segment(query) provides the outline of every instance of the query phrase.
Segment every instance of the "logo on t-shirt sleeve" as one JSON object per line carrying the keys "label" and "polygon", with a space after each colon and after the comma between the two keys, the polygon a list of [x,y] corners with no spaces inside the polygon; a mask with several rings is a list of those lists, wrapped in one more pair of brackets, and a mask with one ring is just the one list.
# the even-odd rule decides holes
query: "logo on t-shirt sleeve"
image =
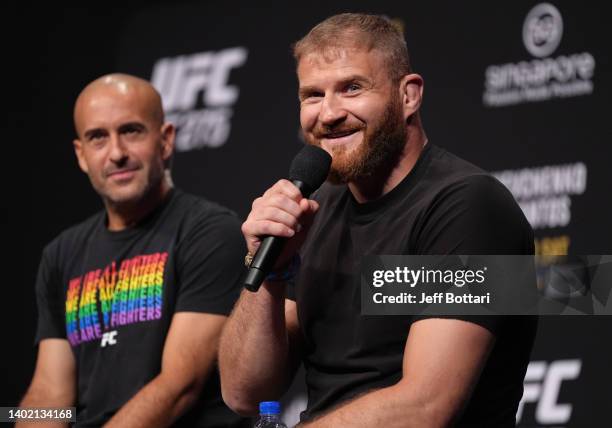
{"label": "logo on t-shirt sleeve", "polygon": [[137,256],[117,262],[113,262],[104,268],[94,269],[69,281],[66,302],[66,325],[68,339],[72,346],[102,338],[105,333],[118,327],[131,324],[156,320],[162,318],[162,307],[165,265],[168,257],[168,252]]}

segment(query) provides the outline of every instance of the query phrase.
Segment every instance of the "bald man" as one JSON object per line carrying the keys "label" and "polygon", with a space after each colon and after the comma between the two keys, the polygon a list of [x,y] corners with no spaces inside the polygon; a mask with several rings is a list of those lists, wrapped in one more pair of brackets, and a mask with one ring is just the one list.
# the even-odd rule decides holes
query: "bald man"
{"label": "bald man", "polygon": [[37,278],[36,291],[39,316],[37,332],[38,356],[33,379],[21,407],[77,407],[77,427],[104,426],[113,427],[222,427],[246,426],[247,422],[228,410],[221,400],[215,358],[220,332],[240,290],[240,268],[245,250],[238,219],[232,212],[218,205],[174,189],[166,169],[173,150],[175,127],[165,122],[160,95],[147,81],[129,75],[113,74],[97,79],[84,88],[75,102],[74,121],[77,135],[74,146],[79,165],[104,203],[104,210],[63,232],[44,249]]}

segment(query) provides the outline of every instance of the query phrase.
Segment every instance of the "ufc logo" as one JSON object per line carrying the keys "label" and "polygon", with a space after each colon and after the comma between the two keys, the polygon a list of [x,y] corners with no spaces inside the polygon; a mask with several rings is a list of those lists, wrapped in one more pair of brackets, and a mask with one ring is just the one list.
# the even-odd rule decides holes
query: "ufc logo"
{"label": "ufc logo", "polygon": [[230,106],[237,100],[239,93],[239,88],[227,84],[231,69],[239,67],[245,63],[247,56],[247,49],[243,47],[233,47],[216,52],[212,51],[159,59],[154,66],[151,80],[153,85],[161,92],[165,112],[190,110],[198,107],[198,101],[209,107],[217,107]]}
{"label": "ufc logo", "polygon": [[519,404],[515,420],[520,423],[525,403],[537,403],[535,414],[535,419],[538,424],[566,424],[570,419],[572,411],[572,405],[568,403],[558,403],[559,394],[563,381],[575,379],[580,375],[582,361],[579,359],[556,360],[549,364],[544,361],[531,361],[527,369],[524,384],[524,390],[522,398]]}
{"label": "ufc logo", "polygon": [[101,347],[106,347],[106,345],[115,345],[117,342],[116,338],[117,332],[118,331],[111,331],[103,334],[101,341]]}

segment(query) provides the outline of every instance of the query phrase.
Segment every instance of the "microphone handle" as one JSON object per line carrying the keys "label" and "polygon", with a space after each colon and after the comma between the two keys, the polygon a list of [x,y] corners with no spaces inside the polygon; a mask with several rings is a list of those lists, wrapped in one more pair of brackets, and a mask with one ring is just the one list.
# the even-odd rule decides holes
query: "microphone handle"
{"label": "microphone handle", "polygon": [[[246,289],[252,292],[257,292],[265,278],[272,270],[282,250],[287,239],[282,237],[272,236],[265,236],[251,263],[244,281],[244,285]],[[292,182],[301,192],[304,197],[310,196],[310,192],[305,183],[298,180],[292,180]]]}

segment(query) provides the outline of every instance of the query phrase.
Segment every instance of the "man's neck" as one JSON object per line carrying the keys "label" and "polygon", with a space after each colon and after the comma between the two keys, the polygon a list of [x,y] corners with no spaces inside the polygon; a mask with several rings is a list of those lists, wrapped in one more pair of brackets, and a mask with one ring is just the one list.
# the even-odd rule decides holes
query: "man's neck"
{"label": "man's neck", "polygon": [[107,228],[111,231],[120,231],[133,226],[139,223],[144,218],[156,209],[165,199],[172,187],[165,179],[160,184],[156,189],[152,191],[142,199],[136,202],[123,204],[114,204],[107,202],[105,204],[108,222]]}
{"label": "man's neck", "polygon": [[355,199],[360,203],[364,203],[376,200],[388,193],[398,185],[413,169],[427,141],[424,133],[422,129],[415,129],[409,135],[412,137],[406,143],[398,161],[391,170],[383,171],[376,175],[369,177],[362,182],[349,182],[348,186]]}

